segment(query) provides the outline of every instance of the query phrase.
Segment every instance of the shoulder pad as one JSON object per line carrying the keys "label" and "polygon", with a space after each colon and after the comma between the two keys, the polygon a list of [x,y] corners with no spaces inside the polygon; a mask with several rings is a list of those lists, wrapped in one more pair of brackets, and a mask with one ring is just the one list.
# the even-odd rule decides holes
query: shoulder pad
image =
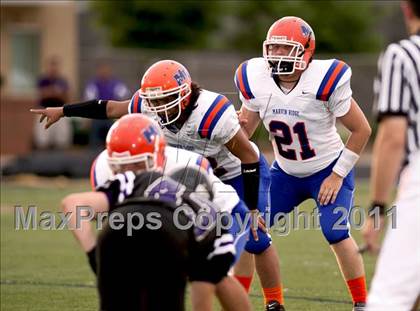
{"label": "shoulder pad", "polygon": [[235,73],[235,77],[234,79],[236,87],[241,93],[244,98],[248,100],[251,99],[255,98],[251,90],[248,79],[248,74],[247,69],[248,65],[248,61],[245,61],[239,65]]}
{"label": "shoulder pad", "polygon": [[139,95],[139,91],[136,91],[132,97],[128,107],[128,112],[129,114],[134,113],[141,113],[141,108],[142,100]]}
{"label": "shoulder pad", "polygon": [[209,106],[202,119],[198,129],[198,133],[201,138],[206,138],[210,139],[213,131],[217,123],[221,117],[228,107],[232,105],[228,98],[220,94],[215,94],[217,95],[210,106]]}
{"label": "shoulder pad", "polygon": [[[316,99],[324,101],[328,101],[331,95],[337,87],[337,86],[342,84],[346,81],[350,79],[351,74],[351,70],[349,66],[345,62],[338,60],[334,59],[330,63],[328,67],[324,68],[321,73],[322,80],[317,90],[316,95]],[[346,75],[343,79],[343,77],[346,73]]]}
{"label": "shoulder pad", "polygon": [[104,150],[96,157],[91,166],[90,173],[90,183],[93,191],[98,187],[99,187],[105,184],[108,180],[112,178],[114,174],[113,173],[107,161],[107,154],[106,150]]}

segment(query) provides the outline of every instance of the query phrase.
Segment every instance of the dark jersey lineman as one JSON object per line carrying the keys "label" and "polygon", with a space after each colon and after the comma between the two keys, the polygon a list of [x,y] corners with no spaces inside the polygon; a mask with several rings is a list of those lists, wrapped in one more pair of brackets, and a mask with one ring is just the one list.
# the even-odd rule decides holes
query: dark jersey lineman
{"label": "dark jersey lineman", "polygon": [[[234,259],[234,255],[231,250],[227,237],[229,233],[223,231],[221,237],[216,236],[215,227],[203,231],[197,224],[187,229],[180,228],[193,220],[195,215],[205,209],[207,213],[214,213],[213,205],[210,201],[195,192],[188,191],[186,187],[156,172],[146,172],[136,175],[130,171],[118,175],[99,190],[106,194],[110,204],[109,222],[100,235],[97,246],[98,266],[98,286],[102,310],[184,310],[184,295],[187,277],[192,281],[217,283],[226,275]],[[116,212],[121,218],[118,229],[110,224],[112,218],[116,219]],[[217,239],[223,237],[223,249],[215,247]],[[130,226],[138,228],[132,230],[130,236],[127,233]],[[140,227],[140,221],[145,222]],[[176,208],[183,208],[181,212]]]}

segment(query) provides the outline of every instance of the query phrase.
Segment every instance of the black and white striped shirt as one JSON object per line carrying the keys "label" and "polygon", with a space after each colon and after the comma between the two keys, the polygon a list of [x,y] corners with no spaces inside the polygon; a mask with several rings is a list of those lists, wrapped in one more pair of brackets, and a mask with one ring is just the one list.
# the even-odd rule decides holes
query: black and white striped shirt
{"label": "black and white striped shirt", "polygon": [[420,135],[420,79],[420,34],[418,33],[409,38],[389,45],[378,61],[378,75],[374,82],[375,100],[375,104],[374,108],[379,121],[385,116],[393,115],[396,116],[407,116],[408,126],[406,145],[406,165],[412,155],[420,150],[420,143],[419,139]]}

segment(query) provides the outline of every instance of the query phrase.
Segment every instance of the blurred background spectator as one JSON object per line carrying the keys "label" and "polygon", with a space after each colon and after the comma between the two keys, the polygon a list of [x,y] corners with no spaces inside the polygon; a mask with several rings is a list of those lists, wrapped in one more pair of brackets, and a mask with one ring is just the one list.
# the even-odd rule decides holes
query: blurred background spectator
{"label": "blurred background spectator", "polygon": [[[87,100],[95,99],[112,100],[122,100],[127,99],[131,95],[126,85],[114,76],[111,66],[105,61],[101,61],[97,64],[95,77],[90,81],[87,84],[84,91],[84,98]],[[89,147],[96,149],[103,148],[107,133],[113,122],[113,120],[92,120],[89,138]]]}
{"label": "blurred background spectator", "polygon": [[[39,106],[44,108],[51,107],[61,107],[68,101],[69,88],[67,80],[61,75],[60,58],[53,56],[47,60],[45,73],[39,77],[38,83],[39,99]],[[39,117],[35,117],[34,128],[34,145],[36,149],[61,149],[68,148],[72,142],[72,128],[70,119],[65,118],[60,122],[51,127],[48,131],[45,131],[44,124],[39,122]]]}

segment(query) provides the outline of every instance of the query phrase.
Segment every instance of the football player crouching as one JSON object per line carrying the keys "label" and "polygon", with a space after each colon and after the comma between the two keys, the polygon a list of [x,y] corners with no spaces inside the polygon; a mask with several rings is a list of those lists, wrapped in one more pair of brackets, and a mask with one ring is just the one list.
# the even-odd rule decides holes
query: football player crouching
{"label": "football player crouching", "polygon": [[283,295],[280,278],[279,260],[264,223],[263,218],[258,216],[269,211],[269,198],[270,174],[267,162],[256,146],[251,143],[241,129],[234,107],[228,99],[223,95],[200,88],[192,79],[187,69],[181,64],[172,60],[163,60],[151,65],[142,78],[141,87],[132,97],[131,101],[107,101],[99,100],[67,105],[64,108],[33,110],[47,119],[46,128],[63,117],[116,118],[128,113],[139,113],[146,114],[159,122],[169,145],[181,149],[191,150],[200,154],[209,160],[214,170],[214,174],[224,183],[232,186],[251,211],[254,220],[249,239],[245,247],[246,251],[235,267],[235,276],[247,290],[249,290],[254,272],[254,256],[256,269],[263,289],[265,304],[270,306],[277,305],[273,310],[283,310]]}
{"label": "football player crouching", "polygon": [[[235,191],[220,183],[214,182],[209,164],[197,154],[194,166],[169,165],[165,154],[166,144],[165,139],[158,125],[148,117],[138,114],[124,117],[113,125],[107,136],[107,162],[112,171],[112,177],[97,187],[95,191],[72,194],[63,199],[62,208],[67,213],[75,213],[78,206],[88,206],[96,213],[110,211],[108,224],[100,235],[98,247],[95,234],[89,221],[80,221],[78,228],[76,219],[72,216],[70,224],[73,233],[85,252],[87,252],[91,266],[98,276],[98,285],[102,310],[135,310],[139,305],[146,310],[182,310],[186,275],[191,280],[193,310],[211,310],[212,306],[211,298],[216,294],[225,310],[250,310],[250,302],[240,283],[226,274],[243,250],[249,230],[249,224],[235,224],[227,228],[223,227],[219,235],[217,224],[204,229],[195,222],[193,227],[188,229],[176,225],[174,215],[176,213],[180,222],[187,221],[191,215],[177,211],[178,206],[188,206],[192,214],[198,215],[203,210],[211,214],[222,212],[217,202],[219,187],[227,191]],[[132,237],[122,230],[113,230],[110,221],[115,213],[123,214],[123,228],[130,226],[127,222],[131,213],[141,214],[145,219],[150,212],[158,212],[162,225],[158,230],[145,226],[131,232]],[[247,213],[246,207],[237,197],[236,201],[224,202],[225,210],[236,208],[238,212]],[[175,178],[184,182],[186,186],[168,177],[168,172]],[[101,160],[99,158],[95,163],[96,171]],[[195,191],[198,185],[201,191]],[[202,196],[203,189],[208,189]],[[166,177],[162,174],[165,169]]]}

